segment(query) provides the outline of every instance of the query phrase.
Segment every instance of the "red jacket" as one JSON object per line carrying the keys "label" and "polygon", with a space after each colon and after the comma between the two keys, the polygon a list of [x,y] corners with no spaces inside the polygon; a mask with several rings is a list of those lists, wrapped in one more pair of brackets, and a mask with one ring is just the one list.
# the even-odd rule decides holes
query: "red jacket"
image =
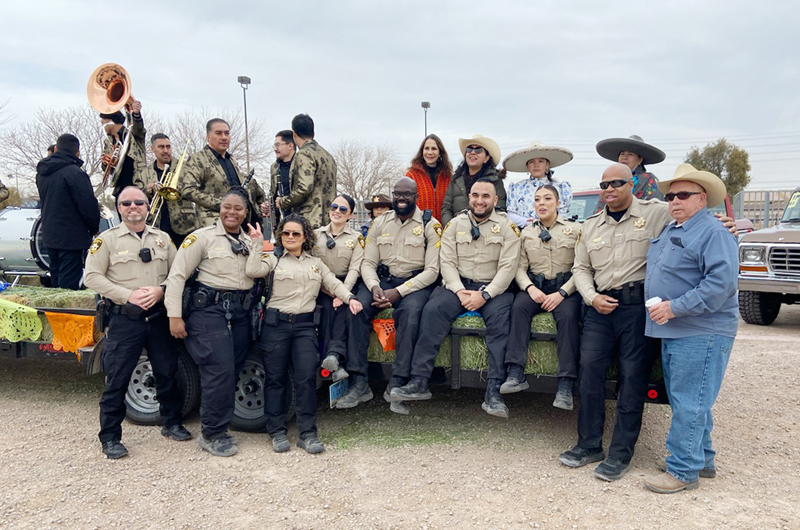
{"label": "red jacket", "polygon": [[414,180],[418,188],[418,193],[417,206],[422,210],[429,209],[433,211],[433,217],[438,220],[441,220],[441,214],[445,193],[449,185],[452,176],[450,173],[443,170],[438,174],[436,188],[434,189],[432,182],[425,169],[417,165],[415,165],[408,169],[406,176]]}

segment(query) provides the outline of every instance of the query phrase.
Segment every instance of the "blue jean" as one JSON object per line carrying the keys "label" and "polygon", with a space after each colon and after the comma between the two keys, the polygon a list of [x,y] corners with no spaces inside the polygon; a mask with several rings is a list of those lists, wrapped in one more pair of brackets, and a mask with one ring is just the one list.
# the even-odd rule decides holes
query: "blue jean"
{"label": "blue jean", "polygon": [[675,339],[662,339],[662,360],[665,383],[673,414],[671,427],[665,444],[670,454],[666,460],[668,472],[680,481],[688,483],[698,480],[700,471],[705,468],[714,469],[715,452],[712,447],[710,434],[713,427],[712,408],[719,392],[734,341],[733,337],[714,334],[707,334]]}

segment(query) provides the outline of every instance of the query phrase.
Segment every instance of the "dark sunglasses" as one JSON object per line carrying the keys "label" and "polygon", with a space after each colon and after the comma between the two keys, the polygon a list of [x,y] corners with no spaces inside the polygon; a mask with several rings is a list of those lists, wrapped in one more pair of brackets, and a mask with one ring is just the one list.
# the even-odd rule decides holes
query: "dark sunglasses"
{"label": "dark sunglasses", "polygon": [[124,207],[130,207],[133,203],[137,206],[143,206],[147,204],[148,203],[144,200],[136,200],[132,201],[128,200],[123,200],[118,203]]}
{"label": "dark sunglasses", "polygon": [[480,146],[467,146],[465,150],[465,154],[467,154],[471,152],[473,152],[477,154],[481,154],[485,152],[484,148]]}
{"label": "dark sunglasses", "polygon": [[606,190],[610,186],[616,189],[621,187],[633,179],[617,179],[615,180],[599,182],[601,183],[599,185],[602,190]]}
{"label": "dark sunglasses", "polygon": [[332,203],[330,208],[332,212],[338,209],[341,213],[347,213],[349,210],[348,206],[336,205],[338,204]]}
{"label": "dark sunglasses", "polygon": [[409,199],[413,198],[416,194],[417,193],[411,192],[397,192],[393,191],[392,194],[393,197],[399,199]]}
{"label": "dark sunglasses", "polygon": [[292,231],[284,230],[281,232],[281,236],[286,237],[293,236],[291,237],[297,238],[301,236],[303,236],[303,232],[297,231]]}
{"label": "dark sunglasses", "polygon": [[664,195],[666,202],[672,202],[676,197],[681,200],[687,200],[690,196],[700,194],[703,192],[697,192],[681,191],[676,193],[672,192],[667,193]]}

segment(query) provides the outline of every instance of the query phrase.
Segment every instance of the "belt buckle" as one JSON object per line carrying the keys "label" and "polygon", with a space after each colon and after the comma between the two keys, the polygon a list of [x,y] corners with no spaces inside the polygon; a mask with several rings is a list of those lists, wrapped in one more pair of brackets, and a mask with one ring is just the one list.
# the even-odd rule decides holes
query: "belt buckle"
{"label": "belt buckle", "polygon": [[293,314],[287,314],[287,322],[291,323],[295,323],[296,321],[297,315]]}

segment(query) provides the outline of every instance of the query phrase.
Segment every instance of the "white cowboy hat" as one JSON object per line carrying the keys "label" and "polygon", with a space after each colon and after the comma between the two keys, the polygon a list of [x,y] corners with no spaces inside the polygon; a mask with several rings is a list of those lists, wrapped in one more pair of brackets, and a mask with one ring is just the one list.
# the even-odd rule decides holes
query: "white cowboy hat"
{"label": "white cowboy hat", "polygon": [[493,140],[487,137],[480,135],[475,135],[471,138],[459,138],[459,146],[462,157],[465,153],[466,147],[470,145],[477,145],[485,148],[488,153],[491,157],[494,164],[499,163],[501,155],[500,149],[497,143]]}
{"label": "white cowboy hat", "polygon": [[664,152],[652,145],[645,143],[639,135],[632,135],[628,138],[612,138],[603,140],[597,143],[596,148],[597,153],[604,158],[617,162],[619,157],[619,153],[623,151],[628,151],[636,154],[643,158],[642,164],[656,164],[662,162],[666,156]]}
{"label": "white cowboy hat", "polygon": [[699,185],[704,189],[707,196],[707,204],[708,208],[713,208],[723,203],[727,194],[724,182],[717,176],[707,171],[698,170],[690,164],[684,163],[678,166],[672,179],[658,182],[658,186],[660,191],[665,194],[670,191],[670,186],[673,182],[684,181],[688,181],[693,182]]}
{"label": "white cowboy hat", "polygon": [[503,166],[507,171],[516,172],[527,172],[527,162],[535,158],[543,158],[549,161],[551,169],[565,164],[569,162],[573,159],[573,155],[571,151],[565,148],[554,146],[548,146],[539,141],[533,141],[529,147],[518,150],[508,155],[503,162]]}

